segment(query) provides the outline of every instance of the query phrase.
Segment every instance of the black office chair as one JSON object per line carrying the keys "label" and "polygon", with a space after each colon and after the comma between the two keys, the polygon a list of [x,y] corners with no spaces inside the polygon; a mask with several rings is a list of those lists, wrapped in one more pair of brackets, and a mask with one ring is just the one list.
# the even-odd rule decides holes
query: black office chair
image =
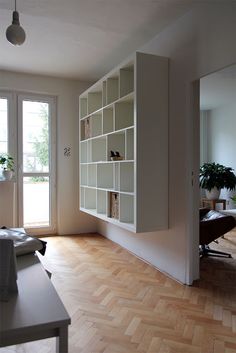
{"label": "black office chair", "polygon": [[236,219],[232,216],[223,214],[214,210],[211,210],[207,208],[203,208],[199,210],[200,222],[200,242],[199,248],[200,256],[213,256],[232,257],[231,254],[211,249],[208,244],[210,243],[231,230],[236,226]]}

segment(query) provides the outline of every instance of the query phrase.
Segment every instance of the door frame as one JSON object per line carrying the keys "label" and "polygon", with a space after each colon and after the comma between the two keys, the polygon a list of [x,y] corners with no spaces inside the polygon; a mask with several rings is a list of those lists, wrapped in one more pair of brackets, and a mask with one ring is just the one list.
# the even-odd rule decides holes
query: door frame
{"label": "door frame", "polygon": [[50,177],[49,186],[50,193],[49,194],[49,213],[50,225],[47,227],[35,227],[25,228],[28,233],[37,235],[50,234],[55,234],[57,229],[57,219],[56,204],[57,200],[56,189],[56,125],[56,119],[57,97],[54,96],[19,92],[16,94],[17,98],[17,104],[18,136],[18,144],[17,149],[18,153],[18,175],[17,179],[18,183],[18,224],[23,227],[23,156],[22,152],[23,144],[23,119],[22,102],[26,100],[31,101],[40,102],[44,102],[49,104],[49,142],[50,146],[49,151],[49,173]]}
{"label": "door frame", "polygon": [[6,98],[8,101],[8,153],[13,157],[15,162],[15,166],[17,166],[17,155],[16,150],[17,152],[17,128],[16,107],[16,95],[12,92],[10,91],[0,90],[0,97],[2,98]]}
{"label": "door frame", "polygon": [[189,104],[190,114],[190,118],[188,122],[188,144],[189,148],[187,154],[187,162],[189,166],[187,169],[187,181],[188,179],[187,188],[187,240],[187,247],[186,280],[187,284],[191,285],[193,281],[199,279],[200,275],[199,245],[199,204],[200,200],[199,183],[200,148],[200,79],[191,82]]}

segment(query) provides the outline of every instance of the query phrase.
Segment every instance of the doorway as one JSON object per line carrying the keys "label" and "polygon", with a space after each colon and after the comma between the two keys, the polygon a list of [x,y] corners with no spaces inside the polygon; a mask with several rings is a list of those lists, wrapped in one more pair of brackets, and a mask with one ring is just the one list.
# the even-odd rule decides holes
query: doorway
{"label": "doorway", "polygon": [[[236,122],[236,64],[230,66],[208,75],[200,79],[200,97],[199,132],[199,147],[198,151],[199,161],[199,167],[206,163],[214,163],[228,167],[233,169],[234,174],[236,174],[236,157],[235,152],[236,144],[235,140]],[[217,211],[230,214],[231,211],[236,209],[236,204],[231,199],[236,193],[236,189],[232,190],[224,188],[221,191],[218,202],[210,202],[205,199],[205,190],[200,190],[198,197],[203,202],[200,202],[201,207],[213,208]],[[210,245],[210,249],[221,251],[232,254],[236,253],[235,227],[231,232],[223,237],[219,237],[217,244],[213,241]],[[222,263],[226,260],[222,257],[219,261]],[[214,260],[208,258],[209,263]],[[230,264],[233,264],[233,259]]]}
{"label": "doorway", "polygon": [[8,153],[14,157],[15,164],[14,177],[14,181],[17,185],[17,201],[15,207],[17,215],[17,226],[26,228],[27,232],[38,234],[44,234],[55,233],[56,229],[56,98],[52,97],[29,94],[21,94],[10,92],[0,92],[0,125],[1,129],[0,138],[0,153]]}
{"label": "doorway", "polygon": [[[220,164],[224,164],[233,168],[236,174],[235,148],[231,148],[235,142],[235,131],[236,127],[229,122],[232,117],[235,125],[236,123],[236,64],[235,64],[205,76],[198,80],[192,82],[190,106],[192,117],[189,121],[189,145],[191,145],[191,151],[189,157],[190,164],[189,173],[189,182],[188,186],[189,204],[188,213],[190,221],[189,224],[189,241],[188,246],[189,252],[188,277],[186,282],[190,284],[194,280],[199,278],[199,258],[198,254],[199,236],[199,207],[201,204],[201,197],[199,187],[199,166],[206,161],[210,161],[209,150],[207,152],[204,146],[211,144],[210,150],[214,148],[214,161],[216,157],[216,141],[217,143],[217,152],[219,159],[217,159]],[[221,112],[221,120],[218,122],[222,125],[217,128],[218,134],[217,139],[211,131],[209,141],[209,127],[202,119],[210,114],[209,110],[219,109],[215,105],[220,104],[222,109],[228,106],[230,101],[234,106],[231,111],[231,118],[227,119],[228,114]],[[236,208],[236,204],[233,204],[230,198],[232,193],[223,190],[221,197],[226,199],[227,208]],[[228,130],[231,137],[227,137],[225,126]],[[217,120],[212,122],[216,128]],[[232,192],[236,195],[236,189]]]}
{"label": "doorway", "polygon": [[56,168],[55,163],[55,102],[54,98],[29,95],[18,95],[18,166],[18,194],[19,224],[26,229],[36,233],[40,230],[41,234],[55,231],[56,225],[55,202],[56,204],[55,179],[55,172]]}

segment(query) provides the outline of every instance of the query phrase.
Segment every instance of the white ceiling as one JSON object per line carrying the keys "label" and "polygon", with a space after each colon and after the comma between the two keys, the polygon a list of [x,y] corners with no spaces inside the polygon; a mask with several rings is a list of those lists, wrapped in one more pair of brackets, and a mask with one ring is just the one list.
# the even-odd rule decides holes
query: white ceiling
{"label": "white ceiling", "polygon": [[[26,33],[26,42],[20,47],[15,47],[8,43],[5,37],[5,30],[10,25],[14,0],[0,0],[0,69],[7,70],[50,75],[56,76],[89,80],[97,79],[153,37],[168,25],[191,9],[200,0],[17,0],[17,8],[20,13],[20,22]],[[203,1],[201,2],[208,3],[216,0]]]}
{"label": "white ceiling", "polygon": [[236,102],[236,64],[218,71],[205,77],[200,80],[200,104],[201,110],[209,110],[214,109],[220,106],[232,103],[232,102]]}

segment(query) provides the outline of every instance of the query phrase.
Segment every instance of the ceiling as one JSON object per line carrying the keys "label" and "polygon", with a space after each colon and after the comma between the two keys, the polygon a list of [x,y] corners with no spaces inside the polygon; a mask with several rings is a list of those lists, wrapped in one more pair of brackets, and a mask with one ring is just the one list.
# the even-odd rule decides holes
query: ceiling
{"label": "ceiling", "polygon": [[200,104],[201,110],[211,110],[224,105],[229,104],[236,101],[236,64],[218,71],[205,77],[200,80]]}
{"label": "ceiling", "polygon": [[[17,0],[17,9],[20,14],[20,22],[26,33],[26,42],[20,47],[15,47],[8,43],[5,37],[5,31],[11,22],[12,11],[14,6],[14,0],[0,0],[0,69],[7,70],[72,78],[86,80],[94,80],[101,77],[106,72],[144,44],[171,23],[193,8],[199,0]],[[216,0],[203,1],[201,2],[208,3]]]}

